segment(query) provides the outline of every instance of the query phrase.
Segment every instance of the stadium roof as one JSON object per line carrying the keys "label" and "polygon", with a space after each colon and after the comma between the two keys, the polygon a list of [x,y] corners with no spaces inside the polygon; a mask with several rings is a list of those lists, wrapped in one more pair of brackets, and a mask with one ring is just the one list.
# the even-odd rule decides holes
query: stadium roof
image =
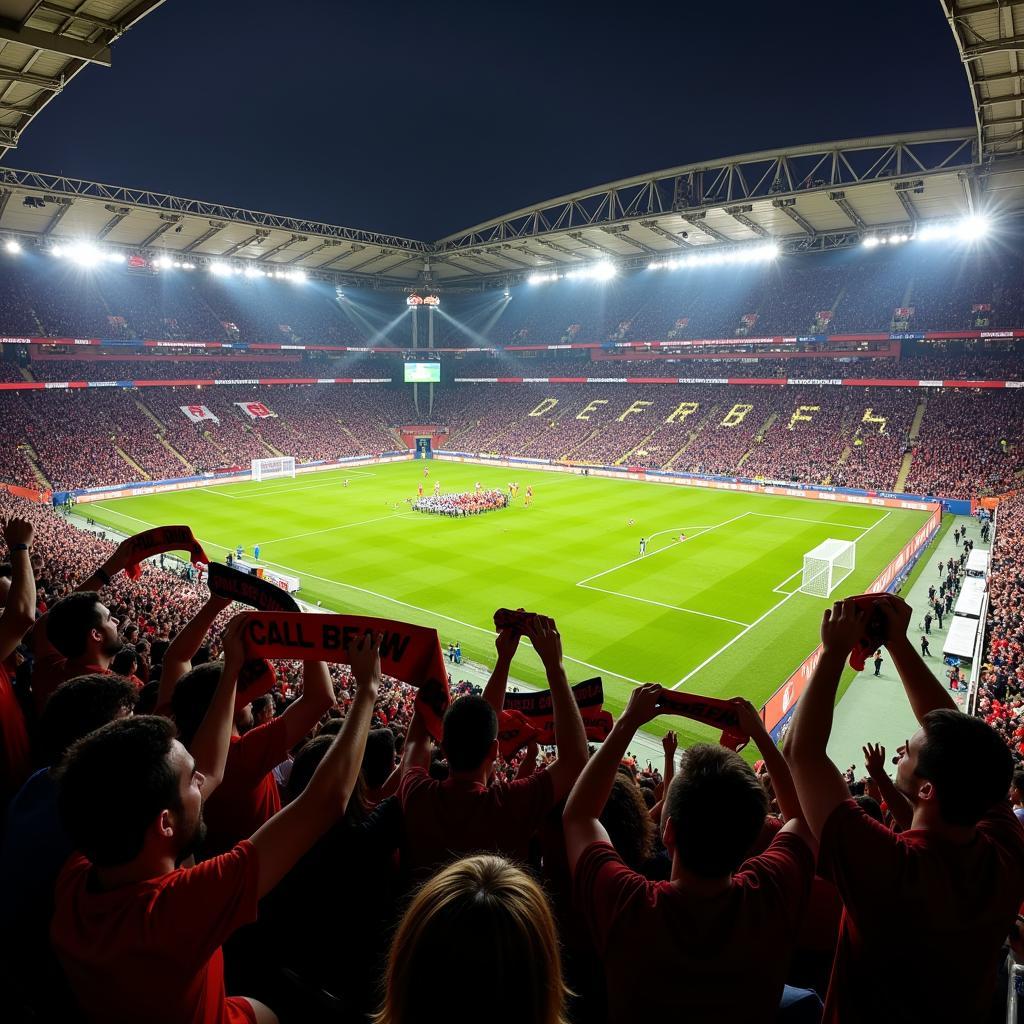
{"label": "stadium roof", "polygon": [[1011,0],[940,0],[956,40],[969,82],[977,121],[978,149],[982,158],[1024,153],[1024,3]]}
{"label": "stadium roof", "polygon": [[163,4],[162,0],[0,0],[0,158],[16,147],[21,133],[37,114],[88,64],[111,65],[111,44],[143,17]]}
{"label": "stadium roof", "polygon": [[0,231],[45,245],[76,240],[99,242],[148,255],[185,259],[200,264],[233,258],[269,270],[286,268],[332,279],[388,287],[423,285],[471,286],[512,281],[537,270],[575,267],[610,257],[621,266],[641,266],[655,259],[712,247],[771,240],[790,252],[844,247],[877,230],[910,230],[919,221],[955,218],[987,208],[994,196],[1005,210],[1024,208],[1024,164],[1001,157],[980,165],[974,127],[805,146],[689,165],[606,184],[527,207],[431,243],[406,238],[135,189],[0,167]]}

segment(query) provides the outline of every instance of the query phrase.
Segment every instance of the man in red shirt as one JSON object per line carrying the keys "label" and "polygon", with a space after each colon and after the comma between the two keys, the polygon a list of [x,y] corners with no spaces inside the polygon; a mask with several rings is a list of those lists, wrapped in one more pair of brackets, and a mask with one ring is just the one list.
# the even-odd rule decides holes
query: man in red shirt
{"label": "man in red shirt", "polygon": [[10,577],[0,577],[0,604],[4,608],[0,620],[0,813],[28,777],[31,761],[30,743],[24,717],[12,685],[15,669],[14,652],[34,622],[36,593],[35,582],[30,560],[30,551],[34,531],[30,522],[12,517],[2,528],[11,565]]}
{"label": "man in red shirt", "polygon": [[230,851],[194,867],[179,866],[203,841],[203,804],[222,778],[229,748],[238,674],[243,662],[242,615],[232,621],[225,638],[225,664],[214,699],[189,753],[174,737],[173,723],[160,716],[140,716],[108,724],[72,746],[59,774],[59,805],[63,823],[79,853],[68,860],[58,880],[50,939],[86,1017],[111,1024],[145,1021],[155,1024],[271,1024],[277,1017],[265,1006],[251,999],[225,997],[221,943],[238,928],[256,919],[258,900],[272,889],[310,847],[343,816],[357,779],[380,680],[379,635],[361,640],[350,658],[358,689],[343,726],[302,795]]}
{"label": "man in red shirt", "polygon": [[774,1020],[778,1013],[786,974],[814,872],[813,840],[803,821],[788,769],[753,707],[737,698],[742,727],[751,735],[767,764],[786,823],[762,855],[743,861],[764,825],[768,799],[759,780],[739,755],[721,746],[700,743],[686,750],[665,799],[662,814],[664,843],[672,858],[671,881],[653,882],[626,867],[600,821],[619,766],[637,729],[661,714],[659,685],[636,687],[627,707],[573,787],[562,818],[576,905],[585,917],[597,951],[606,969],[609,1022],[664,1019],[693,1020]]}
{"label": "man in red shirt", "polygon": [[[826,753],[838,684],[849,653],[866,633],[867,612],[853,601],[838,602],[824,614],[821,630],[823,654],[797,707],[787,739],[786,752],[809,825],[820,841],[819,871],[836,883],[846,907],[825,1008],[825,1021],[931,1020],[972,1021],[984,1019],[992,1003],[1000,952],[1024,897],[1024,834],[1006,799],[1013,768],[1012,757],[1002,738],[981,720],[961,714],[906,636],[913,612],[903,600],[886,594],[878,603],[886,622],[887,647],[921,728],[901,747],[895,785],[912,807],[911,829],[896,835],[868,816],[851,799],[843,778]],[[955,949],[956,973],[948,984],[921,967],[945,964]]]}
{"label": "man in red shirt", "polygon": [[[467,696],[454,701],[444,717],[442,744],[450,772],[448,780],[439,782],[429,777],[430,742],[419,716],[414,716],[406,742],[399,795],[405,818],[406,844],[402,852],[403,867],[419,879],[453,858],[473,852],[493,852],[525,860],[530,838],[553,807],[565,797],[586,761],[587,745],[582,719],[571,693],[563,665],[561,639],[553,620],[535,615],[524,629],[545,666],[552,703],[558,759],[545,770],[510,783],[488,783],[498,754],[497,717],[494,706],[485,697]],[[500,679],[507,679],[508,666],[499,646]],[[516,644],[506,641],[513,651]]]}

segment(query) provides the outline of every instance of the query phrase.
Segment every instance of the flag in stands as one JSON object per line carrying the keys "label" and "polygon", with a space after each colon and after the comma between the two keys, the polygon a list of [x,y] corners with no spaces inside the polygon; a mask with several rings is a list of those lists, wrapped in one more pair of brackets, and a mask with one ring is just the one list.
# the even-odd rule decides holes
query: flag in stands
{"label": "flag in stands", "polygon": [[184,414],[193,422],[200,422],[204,420],[210,420],[217,424],[220,422],[218,417],[205,405],[184,405],[179,407]]}
{"label": "flag in stands", "polygon": [[235,402],[234,404],[242,409],[252,419],[261,418],[276,417],[277,414],[269,410],[263,403],[257,402]]}

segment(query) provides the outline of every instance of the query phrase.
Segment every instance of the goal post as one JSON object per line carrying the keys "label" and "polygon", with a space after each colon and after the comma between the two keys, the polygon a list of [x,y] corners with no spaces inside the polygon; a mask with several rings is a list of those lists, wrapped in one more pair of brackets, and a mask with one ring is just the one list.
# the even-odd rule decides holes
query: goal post
{"label": "goal post", "polygon": [[252,459],[251,464],[251,477],[253,481],[263,481],[275,478],[285,477],[296,478],[296,462],[294,457],[274,457],[276,458]]}
{"label": "goal post", "polygon": [[820,597],[829,597],[836,587],[852,573],[855,567],[855,542],[830,539],[820,544],[804,556],[800,592]]}

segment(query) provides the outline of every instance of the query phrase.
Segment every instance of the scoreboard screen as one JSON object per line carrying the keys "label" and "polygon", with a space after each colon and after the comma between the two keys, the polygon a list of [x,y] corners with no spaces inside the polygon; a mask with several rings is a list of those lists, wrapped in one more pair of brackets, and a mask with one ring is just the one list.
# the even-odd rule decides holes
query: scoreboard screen
{"label": "scoreboard screen", "polygon": [[404,367],[404,382],[409,383],[440,383],[440,362],[405,362]]}

